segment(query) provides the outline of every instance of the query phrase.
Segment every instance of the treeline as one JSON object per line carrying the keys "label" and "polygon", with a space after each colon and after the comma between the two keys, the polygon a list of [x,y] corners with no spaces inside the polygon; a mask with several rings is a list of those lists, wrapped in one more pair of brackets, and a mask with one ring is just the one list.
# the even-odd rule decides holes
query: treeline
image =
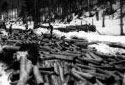
{"label": "treeline", "polygon": [[27,18],[28,17],[30,16],[34,22],[35,21],[36,23],[43,22],[54,22],[55,20],[59,20],[64,21],[66,18],[68,23],[72,18],[71,14],[74,13],[80,17],[82,14],[83,16],[83,10],[86,11],[90,11],[94,9],[92,8],[96,5],[107,4],[105,3],[109,1],[111,4],[112,2],[111,0],[0,0],[0,13],[4,12],[8,12],[8,10],[13,9],[18,9],[18,14],[20,18],[21,16],[24,22],[25,22]]}

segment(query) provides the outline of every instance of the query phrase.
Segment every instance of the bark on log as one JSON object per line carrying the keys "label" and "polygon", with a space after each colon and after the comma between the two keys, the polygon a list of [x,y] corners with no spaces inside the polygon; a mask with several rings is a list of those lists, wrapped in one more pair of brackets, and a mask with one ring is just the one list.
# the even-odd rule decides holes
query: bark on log
{"label": "bark on log", "polygon": [[[54,54],[44,54],[46,55],[42,54],[41,55],[41,60],[47,60],[58,59],[63,60],[72,61],[73,60],[73,56],[60,55]],[[42,57],[45,56],[45,58]]]}
{"label": "bark on log", "polygon": [[0,52],[5,51],[14,50],[12,51],[17,51],[21,48],[18,46],[6,45],[4,45],[4,47],[3,45],[0,51]]}
{"label": "bark on log", "polygon": [[44,84],[43,76],[41,74],[39,69],[37,65],[34,65],[33,67],[33,71],[37,84],[37,85]]}
{"label": "bark on log", "polygon": [[19,80],[17,84],[18,85],[26,85],[27,82],[29,77],[30,72],[32,68],[32,64],[31,61],[27,60],[27,57],[26,56],[22,56],[20,62],[20,75]]}
{"label": "bark on log", "polygon": [[59,62],[56,64],[58,65],[60,78],[62,82],[63,84],[65,80],[64,77],[64,70],[62,66],[61,66]]}
{"label": "bark on log", "polygon": [[59,55],[70,56],[77,57],[78,57],[82,54],[71,52],[73,53],[65,52],[67,51],[63,52],[52,52],[52,54],[56,55],[54,54]]}
{"label": "bark on log", "polygon": [[102,58],[98,56],[91,52],[88,52],[90,56],[91,56],[95,59],[100,61],[104,60]]}
{"label": "bark on log", "polygon": [[76,73],[77,73],[86,79],[92,79],[94,76],[88,73],[86,73],[80,72],[74,69],[71,70]]}

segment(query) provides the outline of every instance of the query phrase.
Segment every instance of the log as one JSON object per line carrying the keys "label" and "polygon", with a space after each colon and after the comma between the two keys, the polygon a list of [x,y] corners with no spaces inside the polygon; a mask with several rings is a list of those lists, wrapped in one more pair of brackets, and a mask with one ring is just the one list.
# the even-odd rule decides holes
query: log
{"label": "log", "polygon": [[[86,65],[76,64],[76,66],[78,66],[81,67],[82,69],[90,69],[90,70],[95,70],[98,71],[96,73],[95,72],[86,71],[86,72],[88,72],[93,75],[100,78],[99,79],[105,80],[106,78],[108,78],[113,75],[111,75],[105,71],[103,70],[98,68],[95,68],[90,66],[85,66]],[[85,70],[84,71],[85,71]]]}
{"label": "log", "polygon": [[101,66],[91,65],[95,68],[99,68],[105,70],[115,70],[115,68],[114,67],[109,65],[110,66]]}
{"label": "log", "polygon": [[86,79],[92,79],[94,76],[88,73],[86,73],[80,72],[75,69],[72,69],[73,72],[77,73]]}
{"label": "log", "polygon": [[[78,60],[82,61],[84,63],[89,63],[87,64],[92,63],[90,64],[100,65],[101,62],[99,61],[94,60],[94,59],[82,58],[78,57]],[[79,62],[78,61],[78,63],[79,63]]]}
{"label": "log", "polygon": [[60,76],[56,73],[51,71],[45,71],[41,70],[43,71],[40,70],[41,75],[42,74],[51,75]]}
{"label": "log", "polygon": [[103,59],[99,56],[98,56],[91,52],[88,52],[88,54],[94,58],[96,60],[102,61]]}
{"label": "log", "polygon": [[18,46],[9,45],[5,45],[3,46],[2,47],[3,52],[4,51],[8,51],[13,50],[13,51],[17,51],[21,48]]}
{"label": "log", "polygon": [[13,40],[9,39],[8,41],[7,39],[7,42],[16,43],[20,43],[22,41],[20,40]]}
{"label": "log", "polygon": [[65,80],[64,77],[64,70],[62,66],[61,66],[59,62],[56,64],[58,65],[60,78],[62,82],[63,84]]}
{"label": "log", "polygon": [[35,77],[37,84],[38,85],[42,84],[43,85],[44,83],[43,76],[41,74],[39,69],[37,65],[34,65],[33,68],[33,73]]}
{"label": "log", "polygon": [[79,63],[75,64],[76,68],[77,66],[83,69],[86,69],[95,70],[95,68],[90,66],[82,65],[84,64],[77,64]]}
{"label": "log", "polygon": [[45,75],[45,81],[44,85],[52,85],[51,78],[51,76],[47,75]]}
{"label": "log", "polygon": [[105,80],[111,77],[110,75],[100,73],[96,72],[87,71],[83,70],[86,72],[87,72],[92,75],[98,79],[103,80]]}
{"label": "log", "polygon": [[122,61],[112,62],[111,61],[110,65],[114,65],[123,64],[125,63],[125,60],[120,60]]}
{"label": "log", "polygon": [[85,57],[89,59],[93,59],[92,56],[91,56],[87,53],[86,52]]}
{"label": "log", "polygon": [[79,53],[73,53],[75,52],[70,53],[65,51],[66,52],[51,52],[52,54],[57,55],[62,55],[67,56],[78,57],[82,55]]}
{"label": "log", "polygon": [[122,84],[125,85],[125,72],[123,75],[123,80]]}
{"label": "log", "polygon": [[32,68],[32,64],[31,61],[27,60],[26,56],[22,56],[20,62],[20,75],[19,80],[17,84],[18,85],[26,85],[28,80],[29,76],[30,73]]}
{"label": "log", "polygon": [[105,85],[97,79],[96,78],[97,85]]}
{"label": "log", "polygon": [[[42,54],[41,53],[41,58],[40,59],[44,61],[45,60],[50,60],[57,59],[69,61],[73,61],[74,57],[73,59],[73,56],[60,55],[54,54],[44,54],[46,55]],[[45,56],[44,58],[42,57]]]}
{"label": "log", "polygon": [[86,42],[87,44],[88,41],[84,39],[72,39],[68,40],[70,39],[65,39],[66,42]]}
{"label": "log", "polygon": [[75,77],[77,79],[85,81],[85,79],[83,77],[76,73],[72,71],[71,73],[73,77]]}

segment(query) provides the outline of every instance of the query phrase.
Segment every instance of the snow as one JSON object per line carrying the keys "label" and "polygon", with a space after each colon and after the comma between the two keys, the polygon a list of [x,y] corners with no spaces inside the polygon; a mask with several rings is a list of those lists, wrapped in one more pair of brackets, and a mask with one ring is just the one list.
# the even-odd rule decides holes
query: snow
{"label": "snow", "polygon": [[[26,25],[22,23],[24,22],[17,22],[19,21],[15,22],[16,21],[12,22],[6,22],[6,28],[8,29],[12,23],[12,28],[15,29],[19,29],[26,30],[25,26]],[[28,22],[28,29],[33,29],[34,25],[34,23],[32,22]]]}
{"label": "snow", "polygon": [[[90,42],[98,41],[105,42],[109,42],[125,44],[125,36],[120,36],[120,18],[119,20],[120,15],[119,2],[115,4],[114,3],[113,7],[115,10],[118,9],[116,13],[114,15],[106,16],[105,17],[105,27],[102,27],[102,16],[103,10],[102,10],[99,8],[98,7],[99,13],[99,21],[96,20],[96,16],[90,17],[83,17],[85,16],[89,16],[89,14],[87,11],[80,19],[76,18],[79,16],[73,14],[73,19],[70,23],[66,23],[66,24],[62,22],[57,21],[54,23],[52,23],[52,24],[55,29],[53,31],[54,34],[60,37],[63,36],[64,36],[68,39],[70,39],[75,36],[76,37],[86,39]],[[66,26],[72,26],[88,24],[92,24],[92,21],[95,26],[96,26],[97,32],[88,32],[88,33],[83,31],[75,32],[70,32],[66,33],[56,30],[56,28],[66,28]],[[96,43],[98,44],[94,44],[87,46],[90,48],[96,49],[98,51],[107,54],[117,55],[118,54],[125,54],[125,50],[120,48],[116,48],[110,47],[110,46],[103,43]],[[9,74],[10,73],[5,72],[3,68],[3,64],[0,63],[0,85],[10,85],[10,80],[8,80]],[[17,22],[15,23],[11,23],[13,24],[12,27],[14,29],[20,29],[24,30],[26,29],[24,24],[21,22]],[[49,30],[44,28],[40,28],[42,27],[35,29],[34,28],[34,33],[36,33],[38,35],[42,35],[44,33],[49,33]],[[17,59],[19,60],[20,59],[20,55],[25,55],[28,53],[24,52],[19,52],[18,55]],[[28,22],[28,27],[29,29],[33,29],[33,22]],[[6,36],[9,34],[6,31],[2,30],[1,31],[5,37]],[[6,25],[7,29],[8,28],[10,27],[10,23],[7,22]],[[49,24],[47,23],[41,25],[45,26],[49,26]],[[125,34],[125,25],[123,25],[123,31]],[[2,47],[0,44],[0,51],[2,51]],[[123,23],[125,23],[125,17],[123,20]],[[125,9],[122,11],[125,12]],[[98,32],[100,33],[101,35],[98,34]]]}
{"label": "snow", "polygon": [[[120,30],[121,32],[120,25],[120,21],[119,17],[120,15],[119,2],[115,3],[117,4],[113,4],[114,10],[118,10],[117,11],[114,15],[114,18],[113,15],[107,16],[105,16],[105,27],[102,27],[102,16],[103,10],[100,8],[98,8],[99,12],[99,17],[100,15],[99,21],[96,20],[96,16],[90,17],[86,17],[82,16],[81,19],[78,19],[77,16],[73,15],[73,20],[69,23],[68,24],[60,23],[56,22],[56,24],[54,23],[52,23],[53,27],[56,28],[61,28],[59,27],[63,28],[61,27],[66,28],[64,27],[69,26],[74,25],[72,26],[84,24],[88,24],[90,23],[91,25],[93,20],[93,23],[96,27],[97,31],[99,31],[94,33],[87,33],[82,31],[78,32],[70,32],[68,33],[60,32],[56,30],[56,32],[54,29],[54,33],[58,35],[59,36],[64,36],[69,39],[70,39],[74,36],[78,37],[79,38],[84,38],[88,40],[89,42],[98,41],[114,42],[119,42],[125,44],[125,36],[120,36]],[[123,25],[123,31],[125,34],[125,25]],[[88,16],[88,12],[87,11],[84,15]],[[125,18],[123,18],[123,23],[125,23]],[[44,24],[42,25],[48,26],[48,24]],[[125,11],[125,9],[124,9],[123,10],[124,13]],[[101,35],[98,34],[98,32],[99,32]],[[123,9],[124,7],[125,8],[125,7],[124,5]]]}
{"label": "snow", "polygon": [[121,54],[125,53],[125,50],[120,48],[114,48],[102,43],[98,43],[98,44],[89,45],[89,48],[91,48],[95,49],[100,52],[107,54],[114,55]]}
{"label": "snow", "polygon": [[[101,42],[99,41],[104,42],[109,42],[118,43],[125,44],[125,36],[118,36],[104,35],[100,35],[96,32],[92,33],[94,32],[87,33],[83,31],[75,32],[70,32],[66,33],[58,31],[59,30],[54,30],[53,33],[59,37],[64,36],[68,39],[70,39],[75,36],[76,37],[86,39],[90,42],[96,42],[94,41],[99,42],[97,41]],[[125,50],[123,49],[110,47],[107,45],[103,43],[97,43],[99,44],[95,44],[88,46],[94,48],[98,51],[106,54],[113,54],[111,55],[123,54],[124,53],[125,55]],[[35,32],[36,34],[41,35],[41,33],[49,33],[49,31],[48,30],[43,28],[38,28],[40,29],[36,29]]]}
{"label": "snow", "polygon": [[2,63],[0,63],[0,85],[10,85],[10,81],[9,77],[10,73],[9,72],[5,72],[5,70],[6,66]]}
{"label": "snow", "polygon": [[16,58],[18,61],[22,58],[20,57],[25,57],[29,54],[28,53],[27,51],[22,52],[24,51],[19,51],[21,52],[17,52],[16,55],[17,55]]}
{"label": "snow", "polygon": [[1,29],[0,32],[2,33],[0,35],[3,36],[8,36],[8,33],[4,30]]}
{"label": "snow", "polygon": [[[98,41],[113,42],[119,42],[125,44],[125,36],[119,36],[105,35],[100,35],[96,32],[91,32],[87,33],[83,31],[75,32],[70,32],[66,33],[58,31],[59,30],[54,30],[53,33],[59,36],[64,36],[68,39],[70,39],[75,36],[79,38],[82,38],[86,39],[90,42]],[[34,33],[39,34],[37,35],[41,35],[41,33],[49,33],[49,30],[42,28],[38,28],[40,29],[35,29]]]}
{"label": "snow", "polygon": [[[120,36],[120,21],[119,17],[120,15],[119,2],[115,3],[117,4],[113,4],[114,9],[118,11],[114,13],[115,14],[109,16],[105,16],[105,27],[102,27],[102,14],[104,9],[103,9],[100,7],[97,8],[97,9],[99,12],[99,21],[96,20],[96,16],[90,17],[86,17],[84,16],[89,16],[89,13],[87,12],[86,11],[82,17],[81,15],[80,19],[76,18],[79,16],[74,14],[72,14],[73,18],[73,19],[70,23],[66,23],[57,21],[55,23],[51,23],[51,24],[54,28],[54,29],[53,33],[58,36],[60,36],[58,37],[64,36],[68,39],[70,39],[75,36],[79,38],[83,38],[88,40],[89,42],[100,41],[112,42],[125,44],[125,36]],[[75,32],[69,32],[67,33],[61,32],[55,29],[58,28],[66,28],[66,26],[72,26],[88,24],[92,24],[96,26],[97,32],[91,32],[87,33],[83,31]],[[41,35],[43,33],[49,33],[49,30],[39,27],[41,28],[34,29],[34,33],[38,34],[36,35]],[[22,22],[20,23],[13,23],[13,24],[12,28],[15,29],[20,29],[25,30],[25,25],[22,24]],[[33,29],[33,22],[28,22],[29,28],[29,29]],[[49,24],[47,23],[43,24],[41,25],[43,26],[49,26]],[[125,34],[125,25],[123,25],[123,31]],[[6,24],[7,28],[9,28],[10,24]],[[125,18],[123,18],[123,23],[125,23]],[[125,12],[125,5],[124,8],[123,12]],[[103,47],[103,46],[105,47],[104,45],[100,45]],[[101,35],[98,34],[100,33]],[[93,12],[94,14],[94,11]]]}

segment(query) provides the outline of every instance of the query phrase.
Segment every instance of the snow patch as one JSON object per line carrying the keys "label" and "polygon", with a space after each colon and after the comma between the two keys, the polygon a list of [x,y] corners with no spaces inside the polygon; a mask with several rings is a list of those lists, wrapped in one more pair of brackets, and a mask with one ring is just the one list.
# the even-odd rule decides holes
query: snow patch
{"label": "snow patch", "polygon": [[100,52],[107,54],[115,55],[120,54],[121,54],[125,53],[125,50],[120,48],[114,48],[102,43],[98,43],[98,44],[89,45],[88,47],[95,49]]}
{"label": "snow patch", "polygon": [[5,70],[6,66],[2,63],[0,63],[0,85],[10,85],[10,81],[11,82],[9,78],[10,73],[8,71],[8,74]]}

